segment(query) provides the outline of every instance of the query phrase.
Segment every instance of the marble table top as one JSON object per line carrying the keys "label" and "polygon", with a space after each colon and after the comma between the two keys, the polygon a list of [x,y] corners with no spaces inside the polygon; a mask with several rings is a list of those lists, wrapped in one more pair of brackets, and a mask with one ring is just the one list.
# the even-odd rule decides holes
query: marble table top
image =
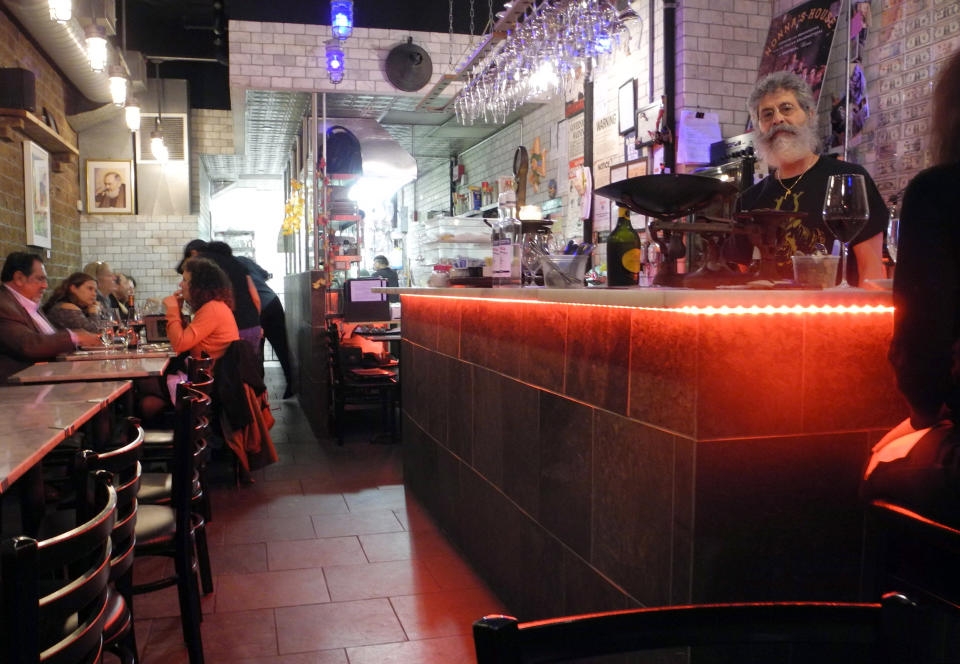
{"label": "marble table top", "polygon": [[77,362],[65,362],[37,363],[10,376],[9,383],[43,383],[77,381],[99,381],[136,378],[161,375],[169,362],[169,356],[159,358],[143,358],[96,360]]}
{"label": "marble table top", "polygon": [[82,384],[77,383],[0,387],[0,418],[9,424],[0,430],[0,494],[4,491],[66,437],[72,434],[98,412],[106,407],[131,388],[131,381],[111,381]]}

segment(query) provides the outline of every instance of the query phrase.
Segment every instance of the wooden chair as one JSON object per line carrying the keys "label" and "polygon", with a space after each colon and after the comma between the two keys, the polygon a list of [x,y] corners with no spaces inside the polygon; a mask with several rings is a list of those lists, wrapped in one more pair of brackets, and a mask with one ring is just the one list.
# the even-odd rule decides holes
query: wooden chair
{"label": "wooden chair", "polygon": [[112,473],[117,495],[117,517],[111,536],[113,550],[110,563],[112,588],[108,597],[108,616],[104,628],[104,646],[126,664],[134,664],[139,661],[133,623],[132,577],[135,551],[138,504],[137,496],[142,471],[140,461],[143,439],[143,431],[135,417],[127,419],[120,447],[106,452],[98,453],[87,450],[80,452],[77,459],[79,474],[86,475],[91,471],[102,470]]}
{"label": "wooden chair", "polygon": [[89,518],[68,531],[41,541],[26,537],[7,539],[0,544],[0,580],[2,584],[2,632],[4,661],[10,664],[92,664],[100,661],[104,625],[107,619],[112,550],[111,537],[116,518],[117,494],[112,486],[110,472],[100,471],[90,476],[84,492],[91,514]]}
{"label": "wooden chair", "polygon": [[821,662],[831,647],[842,653],[830,661],[890,662],[900,664],[960,661],[960,574],[957,570],[960,551],[960,531],[901,507],[875,500],[867,512],[871,519],[872,595],[882,597],[878,603],[800,602],[774,602],[660,607],[573,616],[523,623],[510,616],[490,615],[474,623],[473,631],[478,664],[517,664],[537,662],[561,662],[587,657],[686,646],[785,644],[797,646],[823,646],[816,657],[790,656],[790,662]]}
{"label": "wooden chair", "polygon": [[212,577],[202,516],[194,512],[191,507],[195,474],[194,470],[196,458],[202,454],[209,425],[208,415],[211,399],[188,383],[180,383],[177,392],[172,488],[170,505],[141,505],[137,527],[136,556],[159,556],[172,557],[175,564],[174,575],[132,586],[133,595],[160,590],[175,585],[178,590],[182,629],[191,664],[202,664],[204,659],[200,624],[202,620],[199,588],[197,582],[197,570],[212,592]]}
{"label": "wooden chair", "polygon": [[344,366],[341,350],[339,329],[336,323],[331,323],[327,329],[329,392],[329,430],[333,432],[338,444],[343,444],[343,421],[345,412],[349,409],[368,409],[378,407],[382,410],[382,420],[392,439],[396,438],[396,428],[394,412],[399,395],[399,383],[396,376],[385,370],[371,372]]}

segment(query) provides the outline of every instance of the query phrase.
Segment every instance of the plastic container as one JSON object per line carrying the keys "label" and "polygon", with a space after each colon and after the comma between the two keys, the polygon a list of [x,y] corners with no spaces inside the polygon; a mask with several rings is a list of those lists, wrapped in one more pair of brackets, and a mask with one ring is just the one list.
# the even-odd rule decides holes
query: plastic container
{"label": "plastic container", "polygon": [[544,278],[544,286],[548,288],[584,288],[584,277],[588,254],[580,255],[551,255],[543,257],[540,264]]}
{"label": "plastic container", "polygon": [[836,286],[839,260],[840,256],[822,255],[815,255],[811,256],[792,256],[794,275],[794,280],[800,285],[812,288],[830,288]]}

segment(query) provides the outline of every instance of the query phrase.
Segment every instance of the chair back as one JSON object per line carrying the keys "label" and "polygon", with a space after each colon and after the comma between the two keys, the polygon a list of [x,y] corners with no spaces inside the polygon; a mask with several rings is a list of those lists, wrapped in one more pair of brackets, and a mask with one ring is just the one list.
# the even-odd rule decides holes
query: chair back
{"label": "chair back", "polygon": [[117,579],[131,570],[134,558],[135,536],[138,502],[137,498],[142,472],[141,461],[144,432],[138,419],[130,417],[123,424],[123,435],[120,447],[99,454],[86,449],[78,453],[77,464],[80,471],[77,476],[83,476],[91,471],[102,470],[111,472],[114,478],[113,482],[117,495],[117,515],[112,535],[113,553],[111,563],[113,579]]}
{"label": "chair back", "polygon": [[71,530],[41,541],[26,537],[14,537],[0,542],[0,577],[3,597],[1,626],[5,661],[11,664],[31,663],[74,664],[98,662],[102,648],[102,632],[106,617],[108,585],[111,572],[111,537],[116,515],[117,497],[109,471],[98,471],[90,475],[85,497],[90,500],[91,517]]}
{"label": "chair back", "polygon": [[337,386],[343,383],[343,369],[340,354],[340,333],[339,328],[336,323],[329,323],[327,330],[328,365],[330,381],[333,386]]}
{"label": "chair back", "polygon": [[174,457],[171,471],[172,477],[171,504],[177,515],[177,528],[190,529],[191,520],[191,501],[193,497],[194,477],[197,464],[204,454],[209,434],[209,416],[211,397],[198,390],[192,383],[186,382],[178,384],[175,412],[174,443]]}

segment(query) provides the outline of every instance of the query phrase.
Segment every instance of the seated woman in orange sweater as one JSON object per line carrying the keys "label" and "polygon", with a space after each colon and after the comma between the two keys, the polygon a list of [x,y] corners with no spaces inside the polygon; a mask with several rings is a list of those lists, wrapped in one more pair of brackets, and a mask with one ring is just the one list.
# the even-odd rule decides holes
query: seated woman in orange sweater
{"label": "seated woman in orange sweater", "polygon": [[[233,300],[232,290],[228,277],[216,264],[205,258],[194,257],[185,262],[180,289],[162,301],[166,309],[167,335],[174,351],[179,354],[189,351],[191,357],[200,357],[204,351],[215,360],[223,356],[229,345],[240,338],[232,310]],[[170,406],[175,395],[176,385],[187,378],[181,371],[166,375],[166,391],[154,382],[138,381],[139,402],[141,417],[149,422]],[[194,311],[192,322],[186,324],[180,309],[185,300]]]}
{"label": "seated woman in orange sweater", "polygon": [[[189,351],[192,357],[199,357],[203,351],[215,360],[221,357],[232,342],[240,338],[233,312],[233,294],[228,276],[214,263],[206,258],[194,257],[185,262],[180,290],[164,299],[163,303],[166,309],[167,335],[174,351],[178,353]],[[192,321],[186,325],[181,314],[181,306],[185,300],[195,312]]]}

